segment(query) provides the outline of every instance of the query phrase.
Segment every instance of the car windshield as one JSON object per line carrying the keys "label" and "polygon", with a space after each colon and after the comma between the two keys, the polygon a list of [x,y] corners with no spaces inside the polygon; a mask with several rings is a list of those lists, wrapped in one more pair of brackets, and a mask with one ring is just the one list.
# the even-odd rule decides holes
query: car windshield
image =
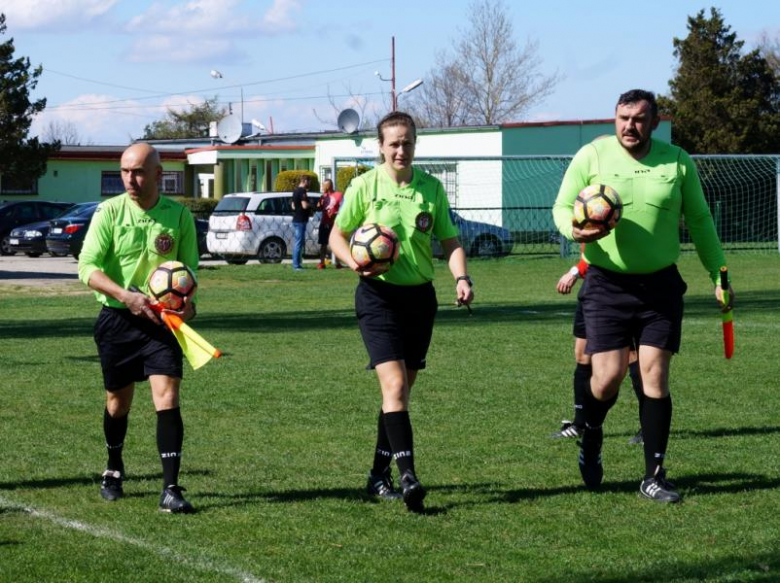
{"label": "car windshield", "polygon": [[220,213],[239,212],[245,211],[250,199],[247,197],[225,197],[217,205],[214,212]]}

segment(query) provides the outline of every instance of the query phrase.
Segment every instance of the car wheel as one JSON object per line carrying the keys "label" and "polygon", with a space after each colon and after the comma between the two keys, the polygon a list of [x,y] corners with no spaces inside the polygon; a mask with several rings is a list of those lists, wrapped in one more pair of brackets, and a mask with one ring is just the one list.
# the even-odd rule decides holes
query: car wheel
{"label": "car wheel", "polygon": [[280,263],[286,254],[286,247],[283,241],[278,238],[271,238],[264,241],[260,246],[258,253],[258,258],[261,263]]}
{"label": "car wheel", "polygon": [[472,244],[471,251],[471,255],[477,257],[495,257],[500,254],[501,248],[500,241],[495,237],[491,235],[482,235]]}
{"label": "car wheel", "polygon": [[231,265],[244,265],[249,261],[246,259],[226,259],[226,262]]}
{"label": "car wheel", "polygon": [[15,255],[15,251],[12,248],[8,237],[3,237],[0,241],[0,255],[6,256],[11,255]]}
{"label": "car wheel", "polygon": [[28,252],[24,254],[29,257],[34,258],[40,257],[41,253],[35,252]]}

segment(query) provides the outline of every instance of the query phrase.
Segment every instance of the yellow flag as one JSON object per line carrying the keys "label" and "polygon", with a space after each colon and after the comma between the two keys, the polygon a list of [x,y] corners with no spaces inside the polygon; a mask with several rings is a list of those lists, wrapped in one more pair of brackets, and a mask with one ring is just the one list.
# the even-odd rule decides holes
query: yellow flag
{"label": "yellow flag", "polygon": [[163,312],[161,314],[164,322],[170,328],[181,347],[184,355],[194,370],[196,370],[204,365],[213,358],[219,358],[222,353],[208,342],[188,325],[177,315]]}

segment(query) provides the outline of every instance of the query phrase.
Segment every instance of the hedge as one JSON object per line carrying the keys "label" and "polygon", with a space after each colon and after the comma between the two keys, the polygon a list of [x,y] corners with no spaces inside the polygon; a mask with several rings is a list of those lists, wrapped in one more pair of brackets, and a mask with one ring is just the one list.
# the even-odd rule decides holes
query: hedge
{"label": "hedge", "polygon": [[320,192],[319,178],[315,172],[304,170],[281,171],[277,176],[274,186],[274,192],[292,192],[299,184],[302,176],[309,176],[311,180],[309,192]]}
{"label": "hedge", "polygon": [[363,165],[358,165],[357,167],[353,166],[349,166],[343,167],[337,170],[336,183],[335,189],[341,192],[345,192],[354,177],[362,174],[372,169],[371,167]]}

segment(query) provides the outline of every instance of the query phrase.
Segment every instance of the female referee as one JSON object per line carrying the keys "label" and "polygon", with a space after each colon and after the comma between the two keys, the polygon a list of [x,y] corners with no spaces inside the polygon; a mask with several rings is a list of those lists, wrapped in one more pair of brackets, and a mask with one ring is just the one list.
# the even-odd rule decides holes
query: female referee
{"label": "female referee", "polygon": [[[412,428],[408,411],[410,392],[419,371],[425,367],[437,306],[436,294],[431,282],[434,276],[431,237],[435,236],[440,242],[456,285],[455,298],[458,304],[470,304],[473,298],[472,283],[467,273],[465,253],[457,238],[458,232],[451,220],[446,192],[438,179],[412,167],[417,136],[414,120],[407,113],[393,112],[383,118],[377,126],[381,165],[353,180],[344,197],[344,202],[331,232],[330,245],[337,258],[361,276],[355,295],[356,312],[362,337],[369,353],[370,367],[376,371],[382,394],[382,407],[378,419],[376,451],[367,486],[368,494],[387,499],[400,498],[393,486],[390,465],[393,458],[399,470],[403,498],[408,510],[422,513],[425,490],[418,480],[415,472]],[[378,275],[370,271],[362,271],[351,256],[348,239],[353,231],[366,222],[377,223],[393,228],[400,241],[400,257],[388,272]]]}

